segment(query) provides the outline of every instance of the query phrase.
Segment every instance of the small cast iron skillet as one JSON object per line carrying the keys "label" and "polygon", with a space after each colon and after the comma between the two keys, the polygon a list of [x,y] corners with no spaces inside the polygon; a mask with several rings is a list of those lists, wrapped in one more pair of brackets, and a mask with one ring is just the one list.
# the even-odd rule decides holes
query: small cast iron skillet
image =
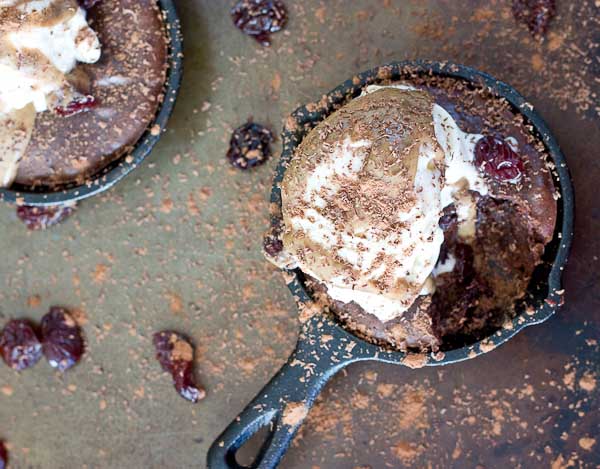
{"label": "small cast iron skillet", "polygon": [[[504,343],[526,327],[543,322],[551,316],[562,302],[561,277],[572,240],[573,212],[573,191],[565,159],[547,126],[529,103],[511,87],[483,73],[462,65],[424,61],[394,63],[362,73],[340,85],[314,108],[301,107],[293,113],[293,125],[287,124],[283,134],[284,147],[272,190],[271,201],[281,207],[280,183],[294,150],[311,128],[351,98],[358,96],[366,85],[387,80],[400,80],[416,73],[449,76],[488,88],[496,95],[504,98],[527,119],[543,142],[556,166],[554,181],[561,196],[558,202],[558,217],[553,239],[546,247],[543,263],[534,272],[526,300],[511,323],[479,342],[443,353],[417,356],[389,350],[366,342],[348,332],[335,320],[318,311],[302,325],[296,349],[279,372],[218,438],[211,447],[208,456],[209,469],[240,468],[235,457],[237,450],[262,427],[270,425],[270,433],[251,467],[272,468],[277,466],[320,391],[332,376],[350,363],[369,360],[405,365],[410,367],[447,365],[476,357]],[[311,304],[311,298],[304,283],[302,273],[296,270],[289,272],[291,280],[288,285],[292,293],[304,307]]]}
{"label": "small cast iron skillet", "polygon": [[[149,154],[160,138],[160,134],[154,135],[147,129],[135,145],[133,150],[110,164],[84,184],[80,185],[67,185],[54,189],[42,188],[38,190],[15,184],[9,188],[0,188],[0,200],[20,205],[39,206],[53,206],[78,201],[96,195],[110,188],[136,168]],[[158,125],[162,131],[165,127],[174,107],[182,76],[183,46],[179,20],[173,0],[157,0],[162,13],[168,40],[167,74],[163,91],[164,99],[148,129]]]}

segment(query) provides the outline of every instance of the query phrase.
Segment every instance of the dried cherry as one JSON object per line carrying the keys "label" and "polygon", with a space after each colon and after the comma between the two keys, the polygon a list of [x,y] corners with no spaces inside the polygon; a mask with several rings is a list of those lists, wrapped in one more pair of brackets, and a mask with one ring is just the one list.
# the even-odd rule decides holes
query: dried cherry
{"label": "dried cherry", "polygon": [[64,308],[56,307],[51,307],[49,312],[42,319],[41,327],[42,345],[42,351],[51,366],[63,372],[70,368],[79,362],[84,352],[84,343],[81,330],[74,319]]}
{"label": "dried cherry", "polygon": [[45,229],[58,224],[64,220],[74,212],[76,206],[64,205],[45,207],[36,207],[23,205],[25,206],[18,206],[16,210],[17,217],[25,224],[28,229],[35,230]]}
{"label": "dried cherry", "polygon": [[232,135],[228,152],[227,157],[232,165],[243,170],[258,166],[262,164],[267,160],[271,153],[270,144],[273,140],[273,136],[271,131],[262,125],[251,122],[248,122],[235,130]]}
{"label": "dried cherry", "polygon": [[263,241],[263,249],[268,255],[272,257],[276,257],[283,249],[283,244],[282,240],[276,237],[270,236],[266,236]]}
{"label": "dried cherry", "polygon": [[42,347],[35,331],[28,321],[20,319],[15,319],[8,322],[0,334],[0,349],[3,358],[7,365],[16,371],[20,371],[35,365],[41,357],[42,353]]}
{"label": "dried cherry", "polygon": [[174,387],[183,398],[194,403],[197,402],[205,397],[205,391],[197,385],[193,373],[193,359],[194,351],[192,345],[186,337],[176,332],[167,330],[155,333],[153,337],[153,341],[156,352],[156,357],[164,371],[171,373],[173,379]]}
{"label": "dried cherry", "polygon": [[283,242],[281,238],[282,234],[282,220],[279,218],[272,220],[271,228],[270,229],[263,239],[263,248],[265,253],[272,258],[276,258],[280,254],[284,247]]}
{"label": "dried cherry", "polygon": [[533,36],[540,37],[546,33],[550,22],[556,13],[556,0],[513,0],[512,7],[513,14],[516,20],[525,24]]}
{"label": "dried cherry", "polygon": [[8,462],[8,452],[3,441],[0,440],[0,469],[4,469],[7,468]]}
{"label": "dried cherry", "polygon": [[498,137],[492,136],[485,136],[477,141],[475,149],[475,161],[485,172],[498,181],[515,183],[519,181],[523,173],[524,169],[523,163],[520,157],[513,149],[508,142]]}
{"label": "dried cherry", "polygon": [[270,46],[270,34],[280,31],[287,24],[287,11],[285,6],[281,0],[239,0],[231,10],[231,16],[236,27],[246,34],[252,37],[263,46]]}
{"label": "dried cherry", "polygon": [[97,105],[97,100],[93,96],[89,95],[82,95],[73,99],[70,103],[63,107],[56,107],[55,110],[56,113],[64,117],[72,116],[72,115],[88,111],[93,108]]}

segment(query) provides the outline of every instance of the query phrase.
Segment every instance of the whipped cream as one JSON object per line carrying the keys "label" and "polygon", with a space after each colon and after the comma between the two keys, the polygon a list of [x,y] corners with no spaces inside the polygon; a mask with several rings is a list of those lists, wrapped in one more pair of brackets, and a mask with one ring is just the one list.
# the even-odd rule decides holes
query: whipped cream
{"label": "whipped cream", "polygon": [[[352,226],[341,231],[322,208],[349,183],[359,179],[367,161],[372,142],[367,140],[357,140],[347,137],[342,144],[330,150],[330,156],[311,169],[303,201],[311,204],[303,213],[290,217],[292,231],[305,237],[325,255],[335,257],[352,267],[352,274],[343,269],[333,269],[325,276],[322,269],[313,270],[314,263],[307,262],[301,257],[295,259],[295,265],[327,286],[328,293],[333,299],[346,303],[354,302],[384,322],[400,316],[412,305],[418,296],[432,293],[432,277],[451,271],[456,261],[451,257],[443,264],[436,266],[444,236],[438,222],[446,206],[455,202],[459,221],[459,232],[466,238],[474,236],[476,211],[474,198],[469,190],[484,195],[488,193],[488,185],[474,164],[474,148],[481,135],[464,133],[447,111],[437,104],[432,104],[431,119],[435,141],[420,143],[412,191],[413,202],[405,209],[396,212],[399,229],[383,231],[377,226]],[[377,289],[385,277],[387,283],[406,286],[398,289]],[[420,92],[408,85],[391,85],[407,93]],[[358,100],[385,87],[369,86]],[[360,272],[359,281],[355,272]]]}
{"label": "whipped cream", "polygon": [[[366,140],[352,141],[348,137],[341,146],[333,150],[332,157],[319,167],[309,176],[305,201],[314,203],[316,207],[306,211],[304,216],[291,218],[293,229],[303,232],[319,245],[332,248],[339,238],[343,247],[335,252],[342,258],[366,274],[369,279],[375,281],[384,274],[385,264],[377,266],[379,254],[383,253],[397,260],[394,276],[412,284],[423,285],[436,263],[444,234],[438,226],[442,208],[439,194],[441,190],[439,170],[432,163],[436,156],[433,148],[424,146],[421,150],[415,177],[417,200],[412,210],[400,214],[400,220],[411,228],[401,232],[391,232],[383,236],[378,228],[369,226],[357,227],[353,233],[339,233],[333,222],[319,212],[317,208],[325,208],[325,201],[321,195],[324,188],[328,198],[335,196],[342,187],[334,181],[339,177],[349,180],[356,179],[363,168],[372,142]],[[354,301],[369,311],[374,311],[385,320],[391,319],[409,307],[414,300],[414,295],[396,293],[392,300],[376,291],[361,291],[349,283],[345,274],[323,279],[307,266],[301,266],[304,271],[327,284],[329,295],[335,299],[346,303]]]}
{"label": "whipped cream", "polygon": [[439,262],[432,271],[432,276],[436,277],[446,273],[449,273],[453,271],[456,264],[456,258],[452,254],[448,254],[444,262]]}
{"label": "whipped cream", "polygon": [[[344,234],[342,238],[348,247],[339,250],[338,254],[343,257],[361,271],[371,270],[369,277],[375,282],[384,273],[385,265],[372,269],[379,253],[383,252],[395,259],[398,265],[393,272],[394,277],[407,283],[422,286],[428,278],[436,263],[444,236],[438,225],[442,210],[440,194],[441,188],[441,173],[433,163],[436,157],[434,149],[424,145],[420,150],[414,182],[416,201],[410,211],[398,213],[399,219],[408,228],[400,232],[392,232],[382,239],[376,229],[367,229],[364,235],[355,238],[356,233]],[[344,275],[328,279],[323,279],[332,298],[345,303],[356,302],[368,312],[375,314],[383,321],[390,320],[398,316],[413,304],[416,291],[409,290],[389,297],[378,292],[362,291],[358,289]]]}
{"label": "whipped cream", "polygon": [[[33,124],[30,119],[23,120],[21,111],[31,105],[36,112],[42,112],[55,107],[67,105],[73,99],[74,91],[68,76],[78,62],[93,63],[99,59],[101,51],[100,44],[95,32],[88,26],[85,11],[73,0],[38,0],[24,1],[0,0],[0,93],[0,120],[5,121],[19,121],[21,130],[26,123],[32,127],[24,133],[30,135]],[[18,164],[26,148],[20,136],[13,135],[20,143],[9,146],[13,126],[9,126],[0,131],[3,148],[13,148],[11,154],[0,155],[0,186],[8,187],[14,178]]]}

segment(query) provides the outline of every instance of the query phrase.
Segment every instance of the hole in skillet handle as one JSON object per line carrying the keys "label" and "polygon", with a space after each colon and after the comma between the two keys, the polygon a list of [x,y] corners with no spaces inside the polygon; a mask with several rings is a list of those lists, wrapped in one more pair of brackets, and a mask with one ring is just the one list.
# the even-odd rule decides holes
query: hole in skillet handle
{"label": "hole in skillet handle", "polygon": [[[335,322],[317,315],[304,324],[295,350],[282,368],[239,415],[215,441],[209,451],[207,461],[208,469],[233,469],[250,468],[271,469],[277,467],[282,458],[321,390],[333,375],[351,363],[364,360],[374,360],[373,346],[366,344],[367,349],[363,350],[362,346],[354,347],[358,342],[356,338],[338,326]],[[255,459],[249,466],[241,466],[236,457],[239,450],[266,426],[268,430],[266,438]]]}
{"label": "hole in skillet handle", "polygon": [[166,127],[169,118],[172,113],[180,86],[183,72],[183,41],[180,22],[173,0],[156,0],[161,11],[168,42],[167,61],[168,69],[163,91],[163,99],[154,118],[144,133],[136,143],[132,151],[122,156],[81,185],[69,184],[60,187],[52,188],[44,187],[36,188],[14,185],[9,188],[0,188],[0,201],[22,205],[44,207],[60,205],[85,199],[99,194],[109,189],[139,166],[150,153],[162,135],[149,131],[157,126],[163,131]]}
{"label": "hole in skillet handle", "polygon": [[269,423],[258,427],[258,430],[250,436],[250,437],[235,453],[236,463],[241,467],[250,467],[257,462],[261,460],[270,440],[272,439],[274,427],[272,420]]}

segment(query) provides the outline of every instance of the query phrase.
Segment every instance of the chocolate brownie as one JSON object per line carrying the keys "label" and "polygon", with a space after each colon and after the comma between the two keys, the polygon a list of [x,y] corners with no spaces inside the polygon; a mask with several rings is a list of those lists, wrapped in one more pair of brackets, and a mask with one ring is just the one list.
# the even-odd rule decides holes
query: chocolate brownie
{"label": "chocolate brownie", "polygon": [[[510,104],[484,89],[455,78],[418,75],[402,83],[429,92],[437,104],[443,107],[465,132],[514,139],[519,151],[521,174],[519,179],[510,183],[486,176],[490,192],[484,195],[470,191],[476,202],[475,235],[471,242],[466,243],[457,234],[457,219],[454,204],[447,206],[439,223],[445,234],[437,265],[443,265],[451,255],[454,263],[453,268],[435,275],[433,293],[420,296],[403,315],[384,322],[354,302],[346,303],[334,299],[327,294],[327,286],[305,273],[306,283],[313,295],[329,308],[349,330],[366,339],[398,350],[444,350],[470,343],[487,335],[514,316],[518,301],[524,297],[534,269],[542,260],[545,245],[552,239],[557,215],[556,192],[551,173],[552,166],[544,146],[521,115],[513,110]],[[277,262],[283,247],[280,231],[276,229],[266,240],[267,257]]]}
{"label": "chocolate brownie", "polygon": [[44,112],[37,115],[33,134],[19,167],[15,183],[26,186],[58,186],[70,183],[80,184],[129,151],[135,144],[151,122],[163,97],[162,92],[167,70],[167,39],[161,12],[155,0],[102,0],[88,11],[87,18],[90,25],[97,33],[102,47],[101,59],[95,64],[78,64],[71,78],[81,93],[92,95],[98,103],[89,110],[65,117],[53,112]]}

